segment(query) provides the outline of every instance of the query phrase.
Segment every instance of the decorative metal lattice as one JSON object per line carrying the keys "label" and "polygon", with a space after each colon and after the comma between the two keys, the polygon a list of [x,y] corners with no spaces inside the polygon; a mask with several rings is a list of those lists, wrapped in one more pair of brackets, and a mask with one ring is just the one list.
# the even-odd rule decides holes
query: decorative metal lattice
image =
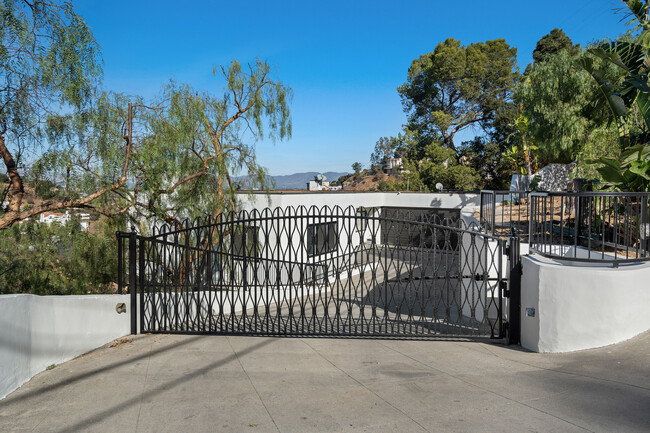
{"label": "decorative metal lattice", "polygon": [[506,240],[479,232],[476,226],[467,227],[458,219],[443,219],[423,210],[388,208],[289,207],[222,214],[215,219],[187,221],[177,227],[161,226],[149,238],[127,233],[118,234],[120,254],[120,288],[129,285],[132,294],[138,293],[140,332],[287,335],[408,336],[481,336],[499,338],[505,335],[507,314],[505,310],[506,276]]}

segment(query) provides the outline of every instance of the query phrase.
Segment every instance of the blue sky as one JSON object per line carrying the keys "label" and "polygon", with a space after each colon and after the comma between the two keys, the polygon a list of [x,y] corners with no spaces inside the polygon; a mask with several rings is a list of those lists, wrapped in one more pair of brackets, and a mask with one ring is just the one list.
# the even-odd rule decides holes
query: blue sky
{"label": "blue sky", "polygon": [[622,4],[619,0],[473,1],[361,1],[297,2],[265,1],[122,1],[74,0],[75,7],[91,27],[102,49],[104,61],[104,86],[112,90],[152,97],[171,78],[220,95],[224,84],[212,75],[213,67],[237,59],[245,63],[259,57],[273,66],[273,77],[292,87],[294,94],[292,105],[293,137],[287,141],[273,143],[264,141],[257,144],[258,160],[274,175],[306,171],[351,171],[350,165],[357,160],[367,166],[376,140],[382,136],[396,135],[406,120],[396,88],[404,82],[410,62],[420,55],[432,51],[438,43],[451,36],[465,44],[503,37],[510,45],[518,48],[518,61],[522,70],[530,61],[536,42],[554,27],[562,28],[575,42],[583,45],[604,37],[615,37],[626,30],[621,15],[612,12]]}

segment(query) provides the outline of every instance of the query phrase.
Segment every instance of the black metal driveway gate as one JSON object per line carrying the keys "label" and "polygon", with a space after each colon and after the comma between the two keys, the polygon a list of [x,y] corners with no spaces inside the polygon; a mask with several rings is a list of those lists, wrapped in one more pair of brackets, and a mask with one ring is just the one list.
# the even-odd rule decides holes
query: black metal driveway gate
{"label": "black metal driveway gate", "polygon": [[163,226],[147,238],[133,233],[118,233],[119,257],[119,290],[128,288],[132,300],[132,332],[230,334],[372,336],[470,336],[504,338],[508,331],[506,298],[518,282],[508,285],[509,268],[516,272],[519,254],[506,254],[519,249],[516,238],[506,240],[482,233],[474,227],[464,227],[459,220],[442,220],[421,212],[381,208],[290,208],[221,214],[217,219],[188,221],[177,227]]}

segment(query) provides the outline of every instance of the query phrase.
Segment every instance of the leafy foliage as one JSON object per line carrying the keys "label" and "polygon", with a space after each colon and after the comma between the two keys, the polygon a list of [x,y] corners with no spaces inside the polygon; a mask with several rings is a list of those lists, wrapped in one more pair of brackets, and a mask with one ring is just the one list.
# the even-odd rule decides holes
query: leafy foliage
{"label": "leafy foliage", "polygon": [[[578,61],[584,54],[573,55],[567,50],[562,50],[556,54],[546,57],[545,61],[535,64],[524,79],[518,84],[515,95],[522,108],[522,115],[531,122],[524,130],[517,127],[519,147],[523,146],[523,139],[527,137],[537,147],[536,154],[541,165],[552,162],[568,163],[576,160],[586,145],[602,135],[599,131],[607,128],[607,113],[604,107],[592,104],[598,90],[589,75],[579,67]],[[618,74],[611,68],[604,68],[603,73],[610,80],[617,80]]]}
{"label": "leafy foliage", "polygon": [[374,151],[371,155],[370,159],[371,165],[375,165],[382,164],[388,159],[401,156],[400,147],[400,139],[395,137],[382,137],[376,142],[375,146]]}
{"label": "leafy foliage", "polygon": [[480,189],[487,189],[502,190],[508,188],[510,179],[510,171],[504,156],[507,149],[505,142],[497,142],[486,137],[479,136],[471,140],[463,143],[461,147],[459,160],[463,162],[474,170],[481,178]]}
{"label": "leafy foliage", "polygon": [[637,191],[650,192],[650,145],[646,144],[639,144],[631,147],[625,150],[618,159],[603,157],[593,162],[601,165],[597,169],[604,181],[604,185],[617,190],[628,191]]}
{"label": "leafy foliage", "polygon": [[433,52],[422,55],[413,61],[408,72],[407,81],[398,88],[404,109],[408,114],[409,128],[417,132],[428,141],[438,139],[448,148],[455,149],[454,138],[456,133],[471,126],[479,126],[488,132],[498,123],[500,118],[508,113],[512,104],[511,96],[518,74],[516,67],[516,49],[509,46],[503,39],[499,39],[462,46],[459,40],[449,38],[437,45]]}
{"label": "leafy foliage", "polygon": [[[632,19],[627,23],[634,25],[634,31],[640,32],[633,36],[626,36],[615,41],[602,43],[587,50],[591,57],[585,57],[582,61],[582,67],[594,80],[599,91],[596,103],[609,109],[610,119],[619,128],[621,145],[625,148],[618,159],[603,157],[590,162],[600,166],[596,169],[605,181],[605,185],[619,190],[636,191],[648,191],[650,183],[650,147],[647,143],[650,138],[650,87],[649,83],[650,25],[647,14],[649,5],[638,0],[629,0],[624,2]],[[604,72],[604,66],[614,67],[625,77],[617,82],[608,79]],[[643,122],[637,121],[640,116]]]}
{"label": "leafy foliage", "polygon": [[[139,147],[134,151],[132,167],[134,186],[127,194],[138,212],[145,216],[156,216],[168,220],[179,217],[213,214],[236,207],[236,191],[242,186],[250,191],[254,187],[268,188],[268,174],[255,158],[255,142],[265,136],[275,140],[291,136],[291,122],[288,104],[292,90],[269,77],[270,67],[259,59],[255,64],[244,67],[236,60],[227,68],[215,69],[215,76],[222,76],[227,85],[222,97],[197,92],[189,86],[171,82],[160,98],[169,102],[143,114],[142,119],[146,126]],[[233,176],[244,172],[248,184],[240,186],[233,181]]]}
{"label": "leafy foliage", "polygon": [[359,176],[362,169],[362,165],[360,162],[356,162],[352,164],[352,168],[354,172],[354,176],[357,177]]}
{"label": "leafy foliage", "polygon": [[78,221],[73,220],[64,226],[54,223],[50,226],[40,223],[31,223],[17,224],[6,230],[0,231],[0,293],[29,293],[41,295],[103,293],[112,293],[116,290],[113,282],[117,274],[117,248],[114,236],[114,225],[106,222],[97,234],[81,231]]}
{"label": "leafy foliage", "polygon": [[482,184],[482,180],[479,175],[472,167],[458,163],[457,157],[455,151],[447,148],[436,142],[433,142],[424,148],[424,156],[422,160],[417,161],[408,159],[404,162],[403,179],[403,184],[409,183],[411,190],[416,190],[422,187],[423,189],[434,190],[437,183],[442,183],[445,189],[476,190],[481,188]]}
{"label": "leafy foliage", "polygon": [[533,59],[535,63],[543,62],[553,55],[565,50],[571,55],[576,55],[579,51],[579,45],[574,45],[571,39],[566,35],[562,29],[554,28],[546,35],[545,35],[537,42],[536,47],[532,54]]}
{"label": "leafy foliage", "polygon": [[[37,146],[43,126],[50,115],[58,109],[81,109],[90,103],[97,80],[101,75],[101,59],[98,46],[85,22],[74,11],[71,3],[50,2],[38,0],[31,2],[15,0],[0,1],[0,154],[5,164],[11,183],[8,196],[9,201],[8,210],[19,213],[25,189],[18,169],[26,152]],[[8,226],[4,217],[0,227]]]}

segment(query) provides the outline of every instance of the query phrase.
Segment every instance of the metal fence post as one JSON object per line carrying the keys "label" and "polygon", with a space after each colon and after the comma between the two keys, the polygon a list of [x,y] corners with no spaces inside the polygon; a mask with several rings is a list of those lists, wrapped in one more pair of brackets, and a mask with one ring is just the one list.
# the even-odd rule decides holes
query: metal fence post
{"label": "metal fence post", "polygon": [[118,255],[117,260],[117,290],[119,295],[123,294],[123,275],[124,277],[123,264],[124,257],[123,255],[124,251],[123,246],[123,234],[120,230],[116,232],[117,244],[117,249]]}
{"label": "metal fence post", "polygon": [[133,225],[131,232],[129,235],[129,288],[130,300],[131,322],[131,334],[137,334],[137,300],[136,296],[137,274],[136,235],[135,227]]}
{"label": "metal fence post", "polygon": [[509,238],[508,243],[509,258],[508,259],[510,273],[509,276],[509,290],[510,294],[509,301],[509,310],[508,319],[509,323],[508,332],[508,336],[509,344],[518,344],[520,341],[521,317],[521,277],[522,275],[520,249],[520,239],[514,236]]}

